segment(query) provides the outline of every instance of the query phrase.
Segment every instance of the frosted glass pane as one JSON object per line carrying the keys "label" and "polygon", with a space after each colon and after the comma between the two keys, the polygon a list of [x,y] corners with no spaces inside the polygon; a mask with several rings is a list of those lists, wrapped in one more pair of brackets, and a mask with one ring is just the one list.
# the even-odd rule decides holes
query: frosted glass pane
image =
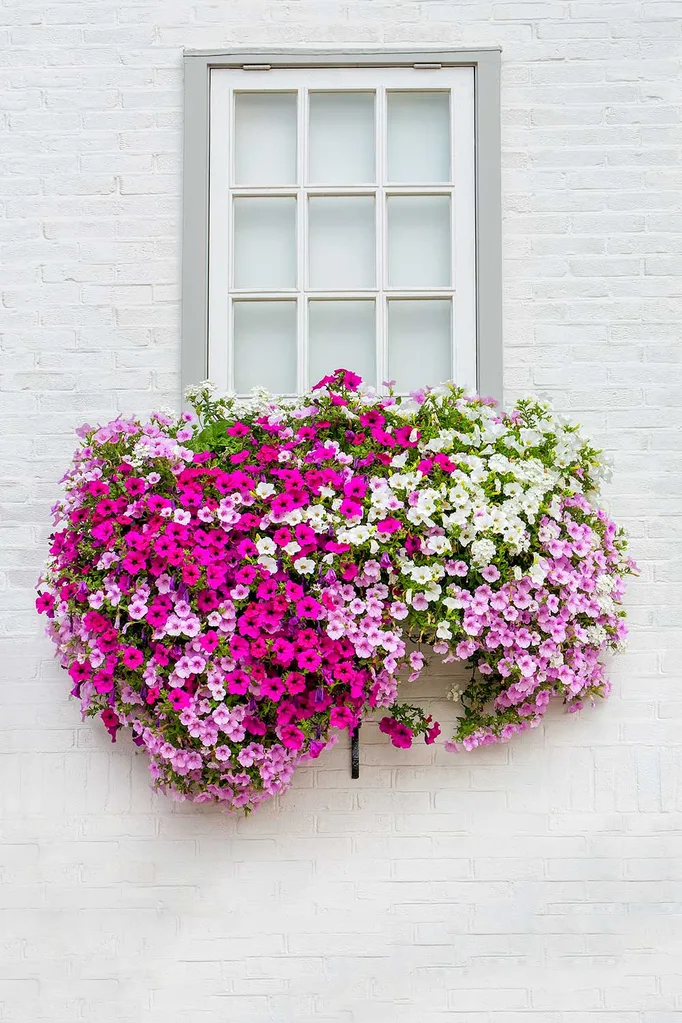
{"label": "frosted glass pane", "polygon": [[296,183],[297,130],[296,93],[236,93],[235,98],[235,180],[237,185],[283,185]]}
{"label": "frosted glass pane", "polygon": [[406,392],[428,385],[434,385],[448,380],[452,377],[451,362],[451,304],[449,300],[394,300],[388,302],[388,348],[389,378],[396,381],[397,391]]}
{"label": "frosted glass pane", "polygon": [[314,92],[310,94],[310,181],[314,184],[330,184],[343,185],[375,182],[374,93]]}
{"label": "frosted glass pane", "polygon": [[450,180],[451,168],[451,156],[449,102],[449,92],[407,92],[397,91],[388,93],[388,177],[390,181],[405,183],[446,182]]}
{"label": "frosted glass pane", "polygon": [[450,196],[393,196],[388,199],[388,274],[390,287],[416,288],[421,287],[449,287],[451,277],[451,245]]}
{"label": "frosted glass pane", "polygon": [[311,288],[337,290],[374,287],[375,281],[375,226],[374,197],[314,197],[309,200],[309,279]]}
{"label": "frosted glass pane", "polygon": [[235,198],[234,203],[234,287],[245,288],[277,290],[296,286],[296,199],[286,198]]}
{"label": "frosted glass pane", "polygon": [[365,382],[376,384],[375,357],[375,305],[373,301],[311,301],[309,305],[309,350],[310,380],[313,385],[322,377],[338,368],[347,368],[359,373]]}
{"label": "frosted glass pane", "polygon": [[239,393],[248,392],[253,386],[263,386],[276,393],[296,393],[296,344],[297,340],[296,319],[296,303],[292,301],[237,302],[233,306],[233,334],[235,390]]}

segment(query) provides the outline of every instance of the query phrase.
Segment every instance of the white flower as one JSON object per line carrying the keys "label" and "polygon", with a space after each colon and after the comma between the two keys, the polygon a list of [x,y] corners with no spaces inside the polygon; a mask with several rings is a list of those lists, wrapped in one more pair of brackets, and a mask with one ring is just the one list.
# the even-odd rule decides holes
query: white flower
{"label": "white flower", "polygon": [[315,568],[315,562],[309,558],[300,558],[294,562],[295,569],[301,574],[307,575],[312,574]]}
{"label": "white flower", "polygon": [[262,482],[260,482],[257,486],[255,490],[256,495],[262,499],[266,498],[273,494],[275,490],[275,486],[273,484]]}
{"label": "white flower", "polygon": [[451,488],[448,495],[451,502],[457,505],[464,506],[470,504],[470,496],[461,484],[452,488]]}
{"label": "white flower", "polygon": [[607,594],[598,593],[596,598],[600,609],[603,613],[612,614],[616,608],[615,602],[611,596]]}
{"label": "white flower", "polygon": [[536,555],[535,556],[533,563],[528,573],[529,576],[536,586],[540,586],[544,581],[548,573],[548,564],[546,560]]}
{"label": "white flower", "polygon": [[449,553],[452,549],[451,545],[445,536],[439,535],[427,538],[426,547],[431,553],[440,554]]}
{"label": "white flower", "polygon": [[542,439],[541,435],[536,429],[524,428],[520,432],[520,438],[524,445],[531,446],[536,446],[540,443]]}
{"label": "white flower", "polygon": [[260,555],[267,555],[271,556],[275,554],[277,549],[273,540],[269,538],[259,538],[256,542],[256,547]]}
{"label": "white flower", "polygon": [[275,559],[266,555],[264,555],[258,558],[258,562],[268,573],[274,574],[279,570]]}
{"label": "white flower", "polygon": [[607,639],[608,635],[605,629],[599,625],[594,625],[592,626],[588,626],[585,630],[589,641],[592,646],[597,647],[601,646]]}
{"label": "white flower", "polygon": [[210,396],[214,394],[216,387],[210,380],[205,380],[196,385],[187,387],[184,392],[186,400],[190,401],[194,399],[197,399],[203,395]]}
{"label": "white flower", "polygon": [[418,507],[412,507],[407,513],[408,520],[415,525],[433,525],[433,521],[431,520],[429,512],[422,508]]}
{"label": "white flower", "polygon": [[479,539],[471,543],[471,556],[475,564],[480,565],[486,565],[491,563],[496,551],[496,546],[490,539]]}
{"label": "white flower", "polygon": [[338,535],[339,542],[344,543],[349,543],[353,545],[359,545],[365,543],[370,537],[370,531],[366,525],[356,525],[345,530],[341,530]]}
{"label": "white flower", "polygon": [[561,504],[558,496],[554,496],[551,501],[548,510],[551,517],[557,520],[559,520],[561,516]]}

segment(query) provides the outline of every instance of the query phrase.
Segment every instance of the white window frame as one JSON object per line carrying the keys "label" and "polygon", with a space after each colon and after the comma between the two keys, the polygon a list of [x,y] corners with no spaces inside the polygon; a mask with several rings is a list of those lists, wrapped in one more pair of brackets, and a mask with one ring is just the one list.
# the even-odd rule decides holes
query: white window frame
{"label": "white window frame", "polygon": [[[209,377],[231,388],[230,326],[229,301],[224,284],[229,278],[228,208],[234,194],[296,194],[300,219],[305,217],[305,194],[370,194],[371,188],[305,187],[306,145],[299,146],[299,183],[287,189],[225,189],[229,173],[227,148],[209,134],[213,115],[231,108],[231,89],[253,91],[285,89],[299,92],[299,134],[305,122],[305,89],[376,89],[378,113],[382,111],[386,89],[454,89],[460,111],[470,109],[472,118],[455,117],[452,124],[455,177],[450,186],[385,186],[382,152],[378,152],[378,173],[376,185],[378,274],[385,256],[385,194],[451,194],[454,221],[451,288],[384,291],[381,279],[371,293],[310,292],[300,266],[297,290],[280,296],[269,292],[267,298],[299,298],[298,389],[303,390],[315,381],[307,379],[307,334],[301,308],[308,294],[332,299],[376,296],[380,343],[377,352],[377,384],[387,376],[387,347],[384,314],[387,293],[394,298],[454,297],[452,377],[495,397],[502,398],[499,95],[499,50],[406,53],[402,51],[359,52],[352,55],[325,51],[234,53],[186,52],[185,57],[185,134],[183,243],[182,388]],[[472,73],[458,76],[447,69],[470,68]],[[376,127],[377,141],[384,135],[381,122]],[[231,69],[230,75],[211,75],[223,69]],[[305,226],[299,222],[299,242]]]}

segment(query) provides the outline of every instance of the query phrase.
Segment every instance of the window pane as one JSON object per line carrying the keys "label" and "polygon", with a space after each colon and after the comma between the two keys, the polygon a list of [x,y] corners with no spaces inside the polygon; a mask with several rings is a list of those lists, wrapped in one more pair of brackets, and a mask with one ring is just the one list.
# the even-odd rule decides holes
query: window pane
{"label": "window pane", "polygon": [[343,185],[375,182],[374,103],[374,93],[314,92],[310,94],[310,181],[314,184],[332,184]]}
{"label": "window pane", "polygon": [[311,301],[309,305],[309,359],[311,384],[338,368],[350,369],[360,374],[365,382],[376,384],[375,357],[375,301]]}
{"label": "window pane", "polygon": [[281,198],[235,198],[234,203],[234,284],[235,288],[274,289],[273,290],[296,287],[296,199],[285,197]]}
{"label": "window pane", "polygon": [[448,92],[409,92],[397,91],[388,93],[388,177],[390,181],[403,183],[448,182],[451,174],[449,96]]}
{"label": "window pane", "polygon": [[309,276],[311,289],[348,290],[358,288],[372,288],[375,283],[375,226],[374,197],[314,197],[309,200]]}
{"label": "window pane", "polygon": [[406,392],[428,385],[432,385],[449,380],[452,376],[451,363],[451,302],[447,300],[392,300],[388,302],[388,346],[389,378],[395,380],[398,391]]}
{"label": "window pane", "polygon": [[276,393],[294,393],[296,389],[296,301],[291,301],[236,301],[233,306],[234,366],[235,390],[239,393],[248,392],[253,386],[263,386]]}
{"label": "window pane", "polygon": [[388,199],[388,281],[390,287],[416,288],[421,287],[449,287],[451,276],[451,255],[450,196],[393,196]]}
{"label": "window pane", "polygon": [[296,93],[236,93],[235,98],[235,180],[237,185],[283,185],[296,183],[297,130]]}

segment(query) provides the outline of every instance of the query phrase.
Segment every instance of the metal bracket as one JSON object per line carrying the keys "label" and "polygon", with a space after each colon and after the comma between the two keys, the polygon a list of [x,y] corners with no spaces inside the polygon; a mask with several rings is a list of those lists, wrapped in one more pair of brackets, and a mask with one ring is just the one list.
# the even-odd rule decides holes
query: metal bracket
{"label": "metal bracket", "polygon": [[360,751],[359,736],[360,725],[358,724],[353,731],[351,737],[351,778],[355,780],[359,779],[359,753]]}

